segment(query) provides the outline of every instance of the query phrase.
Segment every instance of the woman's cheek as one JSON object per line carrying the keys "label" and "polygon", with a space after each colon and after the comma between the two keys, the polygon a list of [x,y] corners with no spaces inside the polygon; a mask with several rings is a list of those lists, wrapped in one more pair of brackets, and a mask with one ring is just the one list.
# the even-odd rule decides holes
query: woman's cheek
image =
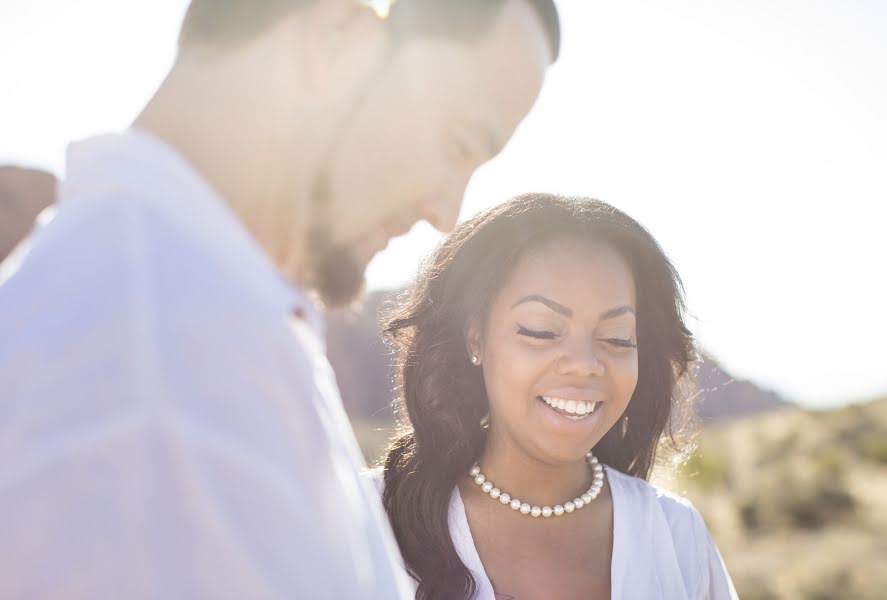
{"label": "woman's cheek", "polygon": [[626,401],[630,398],[633,393],[637,383],[638,375],[638,362],[636,353],[632,353],[626,355],[614,365],[614,368],[617,381],[617,386]]}

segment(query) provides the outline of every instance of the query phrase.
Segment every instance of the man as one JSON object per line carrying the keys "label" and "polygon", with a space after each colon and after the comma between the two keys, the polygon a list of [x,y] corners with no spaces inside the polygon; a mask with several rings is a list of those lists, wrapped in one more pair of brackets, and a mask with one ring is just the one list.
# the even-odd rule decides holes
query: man
{"label": "man", "polygon": [[453,225],[467,180],[475,168],[498,152],[533,103],[558,47],[557,16],[550,0],[403,0],[391,7],[352,0],[193,0],[182,25],[179,56],[165,82],[127,133],[96,138],[71,146],[56,217],[29,240],[29,250],[3,265],[0,283],[0,598],[399,598],[409,594],[380,505],[355,474],[362,463],[323,353],[314,296],[327,307],[349,303],[361,289],[365,265],[389,240],[423,218],[444,231]]}

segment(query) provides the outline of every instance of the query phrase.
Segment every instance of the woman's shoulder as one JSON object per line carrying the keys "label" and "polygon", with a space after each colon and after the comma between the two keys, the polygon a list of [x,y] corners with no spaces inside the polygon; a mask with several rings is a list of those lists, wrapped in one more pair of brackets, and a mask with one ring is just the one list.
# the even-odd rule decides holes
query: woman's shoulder
{"label": "woman's shoulder", "polygon": [[686,498],[645,480],[608,468],[607,473],[612,487],[619,487],[613,492],[615,504],[618,498],[619,505],[614,509],[626,519],[619,519],[623,523],[629,523],[647,532],[660,532],[668,535],[679,559],[689,559],[691,563],[696,562],[700,554],[706,551],[705,544],[708,534],[702,516],[693,504]]}
{"label": "woman's shoulder", "polygon": [[686,526],[691,524],[696,525],[697,519],[701,521],[701,516],[699,512],[690,500],[665,488],[651,483],[641,478],[626,474],[611,467],[607,467],[607,475],[613,485],[614,481],[619,485],[624,497],[639,508],[646,507],[651,503],[657,505],[671,526]]}
{"label": "woman's shoulder", "polygon": [[[609,467],[607,473],[614,497],[615,508],[623,535],[634,543],[643,540],[656,539],[662,542],[653,544],[655,549],[648,546],[647,550],[656,554],[653,560],[660,566],[674,560],[681,573],[686,588],[693,598],[736,599],[735,590],[718,551],[700,513],[688,499],[640,478],[631,476]],[[663,536],[671,539],[669,544],[664,542]]]}

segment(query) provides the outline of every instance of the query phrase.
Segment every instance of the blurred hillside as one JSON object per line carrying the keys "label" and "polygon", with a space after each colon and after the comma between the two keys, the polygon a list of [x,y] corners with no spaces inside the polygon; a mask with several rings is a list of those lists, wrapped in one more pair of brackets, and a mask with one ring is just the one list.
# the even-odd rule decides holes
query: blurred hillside
{"label": "blurred hillside", "polygon": [[[379,322],[393,301],[397,292],[375,292],[369,294],[363,306],[355,313],[332,315],[328,321],[327,341],[329,358],[335,370],[346,409],[353,419],[379,421],[384,424],[394,419],[391,409],[393,373],[391,367],[392,355],[381,337]],[[705,357],[698,368],[696,379],[701,391],[696,411],[706,421],[714,421],[773,410],[792,406],[774,392],[762,389],[752,382],[736,380],[709,357]]]}
{"label": "blurred hillside", "polygon": [[706,426],[696,450],[675,476],[662,472],[656,480],[691,499],[705,517],[743,600],[784,599],[887,599],[887,403],[885,399],[828,411],[785,410]]}

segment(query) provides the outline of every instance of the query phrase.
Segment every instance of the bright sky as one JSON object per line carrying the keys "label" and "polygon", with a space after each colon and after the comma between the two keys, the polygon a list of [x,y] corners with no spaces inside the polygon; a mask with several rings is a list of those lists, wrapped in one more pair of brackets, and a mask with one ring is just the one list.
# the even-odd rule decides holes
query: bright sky
{"label": "bright sky", "polygon": [[[466,196],[463,218],[519,192],[536,190],[588,195],[606,200],[639,219],[655,235],[683,275],[697,338],[737,377],[750,378],[809,406],[825,406],[887,393],[887,287],[884,264],[887,255],[887,4],[876,0],[673,0],[667,3],[637,0],[560,0],[565,33],[562,59],[551,73],[540,101],[501,156],[475,174]],[[173,59],[176,33],[186,0],[2,0],[0,8],[0,163],[30,164],[61,172],[65,141],[125,127],[147,101]],[[422,223],[375,259],[368,273],[372,288],[403,284],[439,238]]]}

